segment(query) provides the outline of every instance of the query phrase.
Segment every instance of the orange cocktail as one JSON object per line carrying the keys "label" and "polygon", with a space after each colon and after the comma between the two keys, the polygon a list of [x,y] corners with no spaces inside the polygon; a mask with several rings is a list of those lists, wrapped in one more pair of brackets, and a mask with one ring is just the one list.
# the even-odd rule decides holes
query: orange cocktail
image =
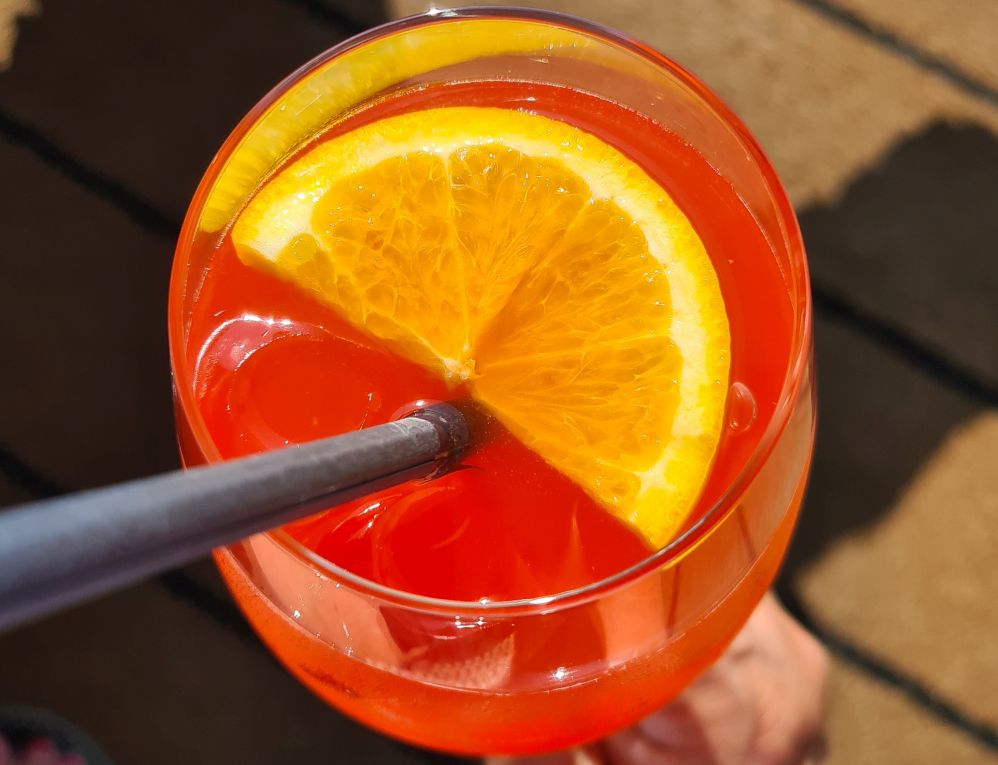
{"label": "orange cocktail", "polygon": [[[218,552],[220,569],[251,622],[280,660],[316,693],[361,721],[415,743],[467,753],[541,751],[575,744],[628,724],[673,696],[724,648],[770,583],[786,547],[803,491],[813,434],[807,275],[795,222],[773,172],[740,124],[702,85],[656,53],[581,22],[543,14],[477,11],[469,15],[414,19],[384,28],[329,52],[278,87],[236,130],[209,171],[192,205],[179,246],[171,293],[171,336],[181,448],[187,464],[236,456],[385,422],[428,400],[477,400],[483,414],[475,448],[457,469],[433,481],[396,487]],[[380,318],[377,292],[404,266],[390,265],[362,290],[340,291],[318,270],[336,270],[337,247],[380,261],[399,256],[390,238],[405,224],[431,237],[434,196],[419,201],[418,215],[381,227],[371,206],[354,226],[357,188],[376,197],[388,158],[328,184],[316,209],[330,222],[332,256],[319,255],[294,232],[272,258],[267,249],[274,217],[300,197],[299,176],[319,184],[342,154],[361,154],[398,127],[404,139],[423,131],[442,147],[454,131],[469,146],[491,125],[502,126],[501,147],[517,146],[515,176],[568,187],[577,177],[529,153],[552,134],[592,159],[568,170],[611,167],[639,168],[643,180],[618,192],[621,207],[584,228],[593,201],[565,206],[570,193],[545,197],[539,210],[483,185],[488,215],[457,217],[452,230],[467,233],[461,283],[477,295],[453,321],[423,321],[433,302],[392,325]],[[686,470],[666,488],[632,489],[627,470],[601,473],[605,452],[584,460],[634,409],[674,401],[647,388],[669,386],[670,353],[683,360],[683,338],[592,337],[578,305],[618,321],[600,300],[628,315],[630,294],[668,282],[670,269],[642,266],[635,287],[613,294],[638,261],[615,245],[645,220],[625,198],[630,188],[656,190],[669,232],[690,226],[709,262],[703,277],[723,300],[726,329],[706,336],[723,357],[698,412],[717,401],[718,425],[700,475],[692,468],[696,491],[681,508]],[[469,274],[483,239],[500,241],[491,251],[516,251],[477,288]],[[565,316],[510,352],[507,340],[540,313],[558,314],[558,300],[569,301]],[[474,352],[446,351],[449,327],[463,323]],[[396,181],[416,172],[390,176],[402,207],[418,194]],[[583,304],[571,304],[570,285],[593,278]],[[530,291],[533,272],[552,275],[540,301]],[[572,343],[537,349],[570,323]],[[495,283],[515,270],[517,283],[497,298]],[[678,315],[680,308],[650,292],[646,301]],[[486,142],[494,176],[504,167]],[[462,177],[454,198],[479,181]],[[575,366],[563,374],[558,363],[567,353]],[[388,296],[400,301],[412,276]],[[467,41],[460,52],[445,47],[454,38]]]}

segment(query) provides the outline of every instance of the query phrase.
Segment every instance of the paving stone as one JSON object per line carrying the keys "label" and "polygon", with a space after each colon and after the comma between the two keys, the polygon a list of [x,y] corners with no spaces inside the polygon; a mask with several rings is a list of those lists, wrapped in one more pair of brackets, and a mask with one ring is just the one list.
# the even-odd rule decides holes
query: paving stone
{"label": "paving stone", "polygon": [[148,0],[139,14],[129,0],[97,0],[88,4],[44,2],[42,14],[21,21],[15,66],[0,76],[0,107],[36,128],[79,159],[135,189],[179,220],[212,156],[239,119],[272,87],[300,64],[342,39],[344,34],[317,20],[302,3],[256,0],[239,3],[205,3],[194,0]]}
{"label": "paving stone", "polygon": [[908,765],[912,763],[945,763],[949,765],[983,765],[998,762],[998,757],[972,739],[916,706],[893,689],[840,662],[834,662],[832,666],[827,724],[828,755],[825,765],[856,765],[860,763],[877,763],[881,765]]}
{"label": "paving stone", "polygon": [[[993,562],[998,543],[998,474],[994,469],[994,456],[998,450],[998,409],[966,419],[947,433],[915,475],[904,485],[883,520],[848,536],[840,536],[820,558],[814,559],[802,570],[797,587],[813,616],[821,623],[835,625],[835,630],[916,679],[975,717],[998,726],[998,654],[990,637],[998,633],[998,617],[993,600],[998,590],[998,571]],[[820,507],[809,506],[806,512],[833,512],[833,504],[846,504],[841,492],[828,492]],[[923,407],[937,407],[940,399],[924,398]],[[842,480],[849,480],[849,474],[839,470]],[[890,442],[881,441],[882,448],[890,450]]]}
{"label": "paving stone", "polygon": [[[358,31],[362,29],[376,26],[385,22],[386,14],[383,4],[380,0],[287,0],[312,11],[315,16],[327,23],[331,22],[346,32]],[[424,8],[430,5],[426,2]]]}
{"label": "paving stone", "polygon": [[383,763],[397,765],[428,762],[425,755],[399,746],[350,721],[315,699],[256,644],[233,636],[204,613],[171,596],[162,586],[151,582],[0,637],[0,703],[40,706],[70,719],[88,731],[117,762],[150,765],[185,763],[237,763],[269,765],[276,763]]}
{"label": "paving stone", "polygon": [[5,182],[20,192],[7,195],[0,211],[0,235],[4,243],[4,274],[0,282],[0,303],[11,320],[2,324],[0,336],[5,352],[4,374],[0,375],[0,400],[5,404],[0,422],[0,442],[37,470],[69,489],[99,485],[175,467],[177,460],[172,418],[165,326],[166,289],[172,244],[138,229],[110,205],[90,195],[26,151],[0,141],[0,160]]}
{"label": "paving stone", "polygon": [[[802,515],[783,574],[791,583],[800,571],[814,565],[842,539],[853,537],[886,522],[906,488],[929,458],[960,424],[981,413],[979,407],[853,330],[819,319],[816,328],[818,423],[815,461]],[[893,584],[898,592],[909,595],[908,582],[900,579]],[[846,594],[862,603],[861,591]]]}
{"label": "paving stone", "polygon": [[995,32],[998,28],[998,5],[990,0],[962,0],[957,6],[945,0],[905,0],[901,3],[878,0],[832,0],[832,4],[857,14],[873,27],[891,32],[906,42],[935,55],[992,88],[998,87],[998,49],[995,45]]}
{"label": "paving stone", "polygon": [[23,487],[11,480],[4,474],[0,472],[0,509],[13,505],[33,500],[34,496]]}
{"label": "paving stone", "polygon": [[997,693],[998,659],[989,636],[998,630],[998,616],[993,609],[993,594],[998,587],[992,562],[998,524],[997,487],[988,464],[998,445],[994,411],[983,409],[854,332],[820,320],[817,327],[819,421],[816,460],[807,500],[783,576],[783,585],[795,590],[818,621],[911,676],[969,714],[997,721],[993,700]]}
{"label": "paving stone", "polygon": [[810,209],[800,217],[814,278],[868,313],[899,329],[998,388],[998,270],[994,266],[998,239],[998,135],[976,125],[936,123],[906,139],[848,187],[838,203]]}
{"label": "paving stone", "polygon": [[39,10],[38,0],[0,0],[0,71],[9,68],[12,62],[14,50],[16,45],[19,19],[24,16],[37,14]]}
{"label": "paving stone", "polygon": [[229,594],[228,590],[211,557],[207,557],[196,562],[184,566],[180,571],[184,576],[188,577],[199,586],[216,598],[235,605]]}
{"label": "paving stone", "polygon": [[[817,621],[919,682],[971,716],[995,720],[996,658],[990,636],[998,627],[998,616],[991,607],[997,583],[991,561],[996,540],[996,486],[986,463],[998,445],[993,423],[994,413],[979,406],[852,330],[819,319],[817,326],[819,417],[816,459],[804,510],[782,577],[782,586],[794,590]],[[906,761],[869,756],[851,761]]]}
{"label": "paving stone", "polygon": [[[793,0],[681,0],[652,4],[639,0],[618,0],[612,4],[595,0],[532,0],[516,2],[579,15],[620,29],[652,45],[693,71],[721,95],[747,123],[774,163],[795,204],[800,206],[836,198],[843,188],[899,139],[940,118],[975,121],[998,132],[998,109],[957,90],[947,82]],[[423,0],[392,0],[388,7],[398,16],[426,7]],[[461,1],[447,5],[458,6],[475,3]]]}

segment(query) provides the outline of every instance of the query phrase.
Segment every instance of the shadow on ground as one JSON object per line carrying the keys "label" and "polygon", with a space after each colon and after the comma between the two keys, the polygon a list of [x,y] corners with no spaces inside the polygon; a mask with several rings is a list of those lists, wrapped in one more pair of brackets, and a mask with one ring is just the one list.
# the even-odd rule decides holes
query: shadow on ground
{"label": "shadow on ground", "polygon": [[[828,285],[869,315],[906,329],[946,358],[955,358],[985,387],[989,371],[998,367],[998,269],[994,268],[998,225],[998,139],[982,128],[937,123],[899,145],[881,163],[853,183],[838,204],[804,211],[800,217],[817,290]],[[802,518],[780,581],[791,588],[796,573],[841,537],[862,532],[890,512],[897,497],[952,428],[986,404],[949,386],[948,375],[930,362],[898,356],[888,342],[819,308],[816,323],[816,350],[819,408],[816,460]]]}

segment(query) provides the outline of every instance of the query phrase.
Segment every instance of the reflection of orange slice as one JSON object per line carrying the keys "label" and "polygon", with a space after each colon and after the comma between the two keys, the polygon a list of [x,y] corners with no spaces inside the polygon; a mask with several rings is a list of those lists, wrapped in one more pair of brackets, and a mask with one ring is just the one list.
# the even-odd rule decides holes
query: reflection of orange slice
{"label": "reflection of orange slice", "polygon": [[408,358],[434,370],[453,385],[463,384],[525,443],[619,517],[635,525],[656,547],[668,541],[687,517],[699,493],[718,442],[727,385],[729,346],[727,321],[717,279],[696,232],[665,191],[623,155],[591,135],[555,120],[505,109],[464,107],[427,110],[385,119],[319,145],[274,177],[247,206],[232,230],[239,257],[299,286]]}
{"label": "reflection of orange slice", "polygon": [[357,45],[318,66],[277,97],[237,143],[209,192],[198,225],[206,231],[218,231],[227,226],[253,191],[280,162],[307,140],[366,100],[398,84],[445,67],[482,58],[507,55],[576,56],[589,48],[590,39],[582,33],[535,21],[497,18],[462,18],[419,25]]}

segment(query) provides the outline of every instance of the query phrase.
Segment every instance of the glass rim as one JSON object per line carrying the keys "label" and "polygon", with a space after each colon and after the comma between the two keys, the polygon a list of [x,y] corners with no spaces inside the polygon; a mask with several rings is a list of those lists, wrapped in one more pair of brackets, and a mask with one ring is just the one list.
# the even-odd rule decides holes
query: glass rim
{"label": "glass rim", "polygon": [[507,600],[464,601],[426,596],[401,590],[364,578],[319,556],[280,528],[261,532],[303,563],[360,592],[408,609],[434,613],[511,616],[565,609],[609,593],[661,567],[677,562],[706,539],[733,511],[740,496],[758,474],[790,420],[809,361],[813,319],[809,272],[799,225],[788,197],[771,163],[746,126],[718,96],[690,72],[655,49],[609,27],[568,14],[544,10],[498,6],[477,6],[454,9],[431,9],[423,13],[384,23],[340,42],[306,62],[272,88],[238,123],[216,154],[202,178],[183,222],[172,266],[168,298],[168,334],[176,400],[196,442],[209,463],[222,460],[205,425],[191,387],[177,384],[178,371],[188,372],[181,306],[185,295],[189,244],[197,232],[202,203],[238,141],[276,99],[296,82],[354,48],[392,34],[431,24],[457,20],[492,19],[518,20],[555,26],[594,37],[648,61],[678,80],[709,108],[716,118],[729,127],[761,173],[770,200],[774,205],[784,242],[771,242],[772,246],[784,245],[790,260],[789,290],[801,300],[795,311],[789,362],[777,404],[759,441],[737,475],[716,500],[689,528],[663,547],[623,570],[589,584],[544,596]]}

